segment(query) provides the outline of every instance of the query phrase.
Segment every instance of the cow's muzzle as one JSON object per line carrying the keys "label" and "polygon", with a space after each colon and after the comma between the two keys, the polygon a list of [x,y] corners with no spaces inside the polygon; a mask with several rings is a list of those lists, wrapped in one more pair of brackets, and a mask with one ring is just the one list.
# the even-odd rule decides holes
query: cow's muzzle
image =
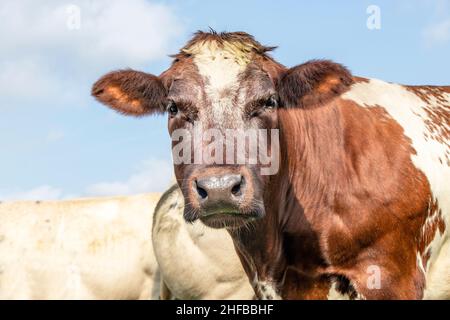
{"label": "cow's muzzle", "polygon": [[237,227],[256,218],[261,218],[264,214],[264,209],[262,205],[262,201],[255,201],[252,182],[250,176],[237,172],[208,172],[193,175],[189,180],[187,204],[185,211],[185,220],[192,221],[199,219],[206,225],[214,228],[233,227]]}

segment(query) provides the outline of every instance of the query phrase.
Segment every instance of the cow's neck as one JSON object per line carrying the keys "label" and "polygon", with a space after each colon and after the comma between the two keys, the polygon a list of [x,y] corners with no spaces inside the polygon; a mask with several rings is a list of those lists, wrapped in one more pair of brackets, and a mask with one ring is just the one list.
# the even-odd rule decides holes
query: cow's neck
{"label": "cow's neck", "polygon": [[[346,188],[346,181],[352,164],[348,161],[348,154],[345,150],[345,124],[337,100],[325,106],[308,109],[283,109],[279,110],[280,134],[280,146],[282,163],[280,173],[275,179],[282,184],[289,188],[289,192],[281,195],[287,203],[294,196],[297,200],[299,206],[309,213],[308,219],[313,219],[318,211],[310,209],[325,205],[334,205],[334,201],[339,192]],[[284,228],[289,228],[290,222],[280,213],[280,220]]]}
{"label": "cow's neck", "polygon": [[[317,230],[312,226],[324,213],[320,209],[332,202],[332,195],[336,193],[341,186],[336,183],[337,179],[345,176],[346,169],[341,118],[338,108],[330,106],[308,110],[279,110],[281,163],[279,174],[271,177],[265,193],[266,217],[249,228],[252,232],[244,231],[232,234],[246,266],[254,282],[272,283],[276,290],[286,298],[290,296],[310,298],[325,298],[329,290],[329,282],[321,273],[327,266],[320,248]],[[292,284],[296,288],[289,288]]]}

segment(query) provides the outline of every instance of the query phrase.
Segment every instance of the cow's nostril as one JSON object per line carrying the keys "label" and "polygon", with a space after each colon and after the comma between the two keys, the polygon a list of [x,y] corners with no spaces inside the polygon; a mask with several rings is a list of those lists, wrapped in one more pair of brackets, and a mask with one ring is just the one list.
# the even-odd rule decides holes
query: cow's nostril
{"label": "cow's nostril", "polygon": [[242,194],[241,185],[242,187],[243,182],[243,178],[241,177],[237,183],[232,187],[231,192],[234,196],[241,196]]}
{"label": "cow's nostril", "polygon": [[231,193],[236,196],[239,195],[240,195],[241,191],[240,193],[241,189],[240,184],[235,185],[231,190]]}
{"label": "cow's nostril", "polygon": [[196,189],[198,194],[202,200],[206,199],[208,196],[208,194],[206,190],[199,186],[197,182],[196,183]]}

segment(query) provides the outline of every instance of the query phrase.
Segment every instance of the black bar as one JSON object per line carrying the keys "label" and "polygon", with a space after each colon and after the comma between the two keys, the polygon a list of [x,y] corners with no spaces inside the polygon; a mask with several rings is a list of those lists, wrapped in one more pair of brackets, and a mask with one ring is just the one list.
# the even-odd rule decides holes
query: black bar
{"label": "black bar", "polygon": [[72,318],[83,319],[87,317],[100,316],[103,320],[104,316],[112,316],[124,319],[200,319],[232,319],[236,318],[257,319],[269,319],[282,317],[284,319],[310,319],[318,317],[331,316],[331,319],[356,316],[361,320],[368,316],[382,319],[392,316],[392,308],[401,313],[403,319],[408,316],[431,318],[440,314],[439,309],[443,309],[445,315],[450,305],[449,301],[0,301],[0,308],[3,315],[13,314],[15,318],[28,314],[34,317],[47,319],[53,317],[60,319]]}

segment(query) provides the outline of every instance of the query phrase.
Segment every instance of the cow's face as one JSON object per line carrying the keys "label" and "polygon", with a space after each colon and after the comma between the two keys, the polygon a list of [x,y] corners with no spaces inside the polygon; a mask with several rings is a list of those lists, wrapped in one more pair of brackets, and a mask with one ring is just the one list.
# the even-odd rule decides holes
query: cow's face
{"label": "cow's face", "polygon": [[[225,46],[220,46],[216,41],[207,41],[186,49],[189,56],[181,55],[174,66],[181,71],[170,70],[172,79],[167,98],[167,108],[169,115],[169,131],[173,139],[174,159],[181,154],[185,155],[186,150],[181,151],[179,136],[191,138],[191,144],[187,149],[191,156],[183,159],[179,165],[175,165],[175,173],[186,199],[185,217],[189,222],[199,218],[207,225],[213,227],[237,227],[246,222],[264,216],[264,208],[262,195],[267,178],[264,174],[264,169],[274,168],[272,173],[276,173],[276,158],[278,150],[274,146],[279,141],[272,141],[275,135],[271,130],[278,128],[277,111],[279,100],[272,77],[265,68],[271,62],[261,57],[250,61],[251,48],[239,48],[237,44],[229,43]],[[271,161],[264,163],[258,153],[258,147],[263,147]]]}
{"label": "cow's face", "polygon": [[263,217],[265,213],[263,195],[270,176],[277,173],[279,162],[278,108],[282,105],[297,104],[297,95],[302,94],[299,90],[287,89],[302,79],[295,68],[287,70],[264,53],[270,49],[262,46],[250,36],[242,33],[221,34],[200,33],[178,54],[171,68],[158,77],[140,72],[129,70],[113,72],[102,77],[93,87],[93,95],[102,102],[125,114],[140,115],[157,112],[168,112],[168,128],[171,135],[176,177],[185,197],[185,219],[189,221],[200,219],[208,226],[235,228],[255,219]]}

